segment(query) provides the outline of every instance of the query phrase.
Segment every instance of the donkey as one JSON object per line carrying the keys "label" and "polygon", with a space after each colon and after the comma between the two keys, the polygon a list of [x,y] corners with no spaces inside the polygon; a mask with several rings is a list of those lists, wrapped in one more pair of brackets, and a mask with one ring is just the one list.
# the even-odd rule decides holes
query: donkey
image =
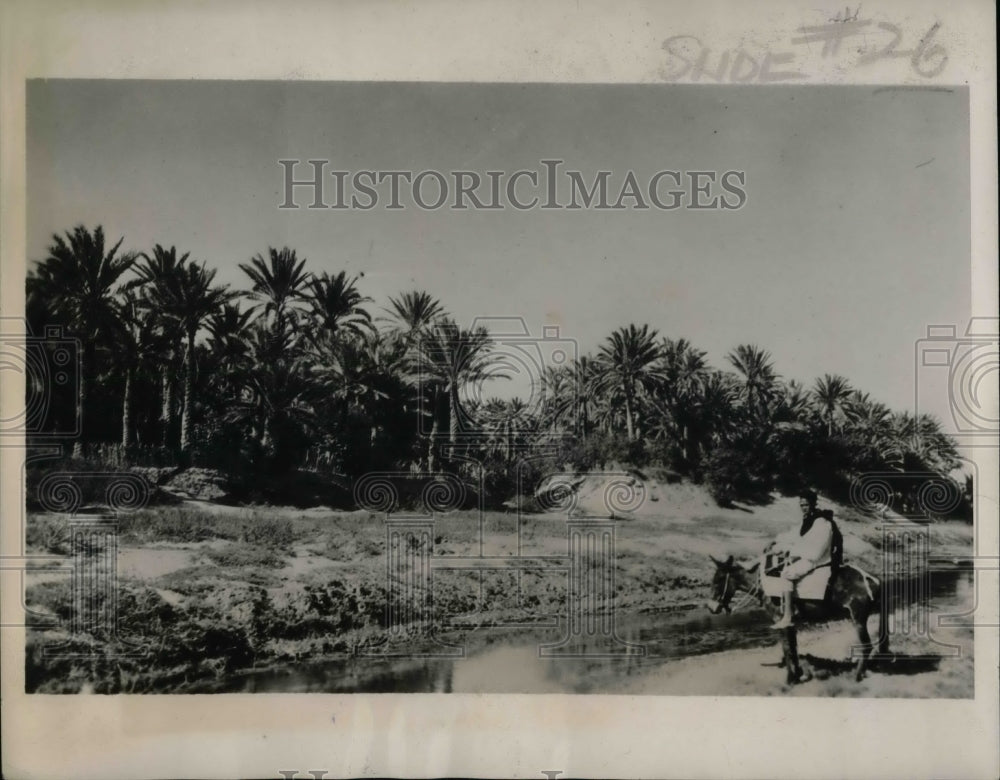
{"label": "donkey", "polygon": [[[854,624],[861,648],[861,653],[855,667],[855,681],[861,681],[874,646],[867,626],[869,616],[877,610],[880,616],[878,647],[878,654],[889,654],[886,606],[880,594],[881,584],[877,578],[845,563],[833,575],[824,600],[803,600],[796,597],[794,604],[800,617],[817,620],[850,619]],[[716,568],[712,583],[712,599],[707,606],[713,614],[732,611],[731,603],[737,591],[743,593],[737,608],[755,600],[775,618],[781,613],[780,599],[769,598],[764,595],[760,561],[748,568],[736,562],[730,555],[725,562],[712,558]],[[807,681],[813,676],[801,667],[798,655],[796,627],[781,629],[783,657],[780,665],[785,667],[788,685]]]}

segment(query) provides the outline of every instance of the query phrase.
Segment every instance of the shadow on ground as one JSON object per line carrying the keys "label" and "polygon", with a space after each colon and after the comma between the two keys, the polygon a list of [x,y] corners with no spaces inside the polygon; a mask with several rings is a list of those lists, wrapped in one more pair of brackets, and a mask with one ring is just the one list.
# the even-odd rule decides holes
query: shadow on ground
{"label": "shadow on ground", "polygon": [[[882,655],[877,655],[870,658],[867,667],[869,672],[890,675],[914,675],[938,671],[943,655],[911,655],[890,653]],[[809,664],[815,671],[827,673],[832,676],[847,675],[853,674],[856,662],[852,660],[838,660],[819,657],[803,653],[801,660]]]}

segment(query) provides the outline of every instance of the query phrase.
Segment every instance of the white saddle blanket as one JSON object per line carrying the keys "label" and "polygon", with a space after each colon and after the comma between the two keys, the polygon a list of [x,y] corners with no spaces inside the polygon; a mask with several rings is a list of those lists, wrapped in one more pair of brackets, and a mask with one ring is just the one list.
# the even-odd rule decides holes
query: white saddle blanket
{"label": "white saddle blanket", "polygon": [[[831,568],[828,564],[810,572],[795,585],[795,597],[806,600],[824,600],[827,586],[831,575]],[[783,579],[778,576],[763,576],[761,580],[764,594],[770,597],[777,597],[781,595],[783,587]]]}

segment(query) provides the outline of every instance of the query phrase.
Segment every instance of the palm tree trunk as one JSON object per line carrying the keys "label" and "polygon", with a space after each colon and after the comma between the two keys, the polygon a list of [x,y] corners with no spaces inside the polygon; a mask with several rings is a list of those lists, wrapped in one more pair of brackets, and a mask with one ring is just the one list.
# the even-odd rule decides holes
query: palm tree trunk
{"label": "palm tree trunk", "polygon": [[434,473],[436,469],[436,447],[439,434],[439,394],[436,386],[433,392],[431,411],[432,415],[432,427],[429,439],[427,459],[429,473]]}
{"label": "palm tree trunk", "polygon": [[170,437],[172,425],[173,400],[171,376],[170,375],[170,361],[168,360],[164,366],[161,378],[161,385],[162,401],[160,418],[162,427],[162,444],[165,448],[170,446]]}
{"label": "palm tree trunk", "polygon": [[183,406],[181,429],[181,440],[180,445],[182,454],[188,455],[191,442],[193,389],[194,359],[194,340],[196,334],[192,331],[188,333],[185,372]]}
{"label": "palm tree trunk", "polygon": [[625,395],[625,408],[627,432],[627,437],[629,441],[633,441],[635,436],[633,418],[631,395],[627,393]]}
{"label": "palm tree trunk", "polygon": [[132,411],[132,389],[133,373],[131,368],[126,371],[122,412],[122,444],[123,448],[127,448],[130,443],[131,413]]}
{"label": "palm tree trunk", "polygon": [[89,376],[94,367],[94,338],[88,338],[84,344],[83,359],[80,368],[79,383],[76,407],[76,416],[80,429],[78,437],[74,443],[72,455],[75,458],[81,458],[85,456],[84,447],[88,438],[87,433],[88,427],[85,413],[89,394]]}
{"label": "palm tree trunk", "polygon": [[459,400],[457,383],[451,382],[448,389],[449,411],[449,458],[454,458],[457,444],[459,421],[458,417],[459,413]]}
{"label": "palm tree trunk", "polygon": [[86,403],[88,387],[87,382],[87,362],[86,358],[80,372],[77,398],[76,403],[76,417],[79,427],[79,433],[74,443],[72,457],[77,458],[82,458],[84,454],[85,422],[84,417],[84,410]]}

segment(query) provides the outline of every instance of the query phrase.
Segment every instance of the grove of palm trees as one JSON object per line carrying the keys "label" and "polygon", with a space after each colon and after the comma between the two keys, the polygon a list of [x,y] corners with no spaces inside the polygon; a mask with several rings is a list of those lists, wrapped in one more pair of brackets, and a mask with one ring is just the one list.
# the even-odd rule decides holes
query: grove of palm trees
{"label": "grove of palm trees", "polygon": [[[579,598],[571,595],[566,560],[576,523],[613,525],[617,547],[601,569],[614,579],[597,607],[633,645],[656,636],[647,665],[547,666],[558,692],[622,691],[634,670],[636,693],[681,691],[689,676],[697,692],[725,692],[716,655],[747,639],[725,621],[711,630],[686,622],[712,587],[711,551],[749,561],[798,518],[797,493],[817,489],[840,521],[850,562],[879,573],[886,562],[883,518],[971,519],[971,482],[944,500],[929,501],[962,463],[955,444],[934,418],[888,408],[840,374],[826,373],[807,383],[784,375],[765,345],[735,342],[717,365],[683,333],[669,332],[656,322],[622,322],[594,344],[576,345],[568,332],[558,342],[518,342],[489,320],[462,323],[432,291],[415,286],[378,299],[367,293],[365,279],[288,247],[265,247],[238,262],[238,281],[222,284],[212,263],[172,244],[130,248],[126,238],[81,225],[54,236],[27,276],[26,312],[31,335],[61,330],[63,340],[39,341],[54,366],[67,337],[79,344],[78,381],[28,386],[26,407],[46,409],[27,444],[47,447],[27,463],[26,550],[92,567],[109,550],[79,524],[113,519],[116,579],[96,602],[115,607],[114,620],[86,622],[71,579],[45,568],[32,569],[24,597],[33,614],[26,645],[25,690],[56,693],[415,690],[537,692],[538,642],[553,641]],[[969,654],[918,680],[888,673],[846,690],[839,672],[810,689],[820,694],[970,696],[972,676]],[[485,659],[483,680],[449,661],[431,664],[406,657],[443,640],[488,660],[494,629],[503,629],[498,653],[524,653],[525,678],[499,679]],[[961,562],[972,547],[968,523],[926,522],[935,555]],[[745,693],[770,693],[777,679],[760,670],[772,630],[747,622],[760,648],[738,686]],[[151,504],[120,511],[95,475],[146,481]],[[69,473],[80,491],[80,507],[63,508],[44,485]],[[385,476],[402,486],[384,506],[366,501],[363,486]],[[827,657],[850,644],[841,637],[826,650],[823,631],[803,636],[803,652]],[[873,504],[857,500],[858,481],[876,474],[889,489]],[[942,597],[956,609],[967,607],[959,576],[950,578]],[[611,504],[612,485],[633,486],[642,504]],[[902,655],[933,652],[931,639],[901,640]],[[432,528],[393,544],[413,517]],[[438,502],[429,491],[450,485],[457,499]],[[682,674],[661,658],[690,655]]]}
{"label": "grove of palm trees", "polygon": [[541,366],[531,388],[538,403],[490,397],[508,376],[494,340],[485,328],[463,329],[431,291],[404,290],[382,302],[364,295],[364,278],[316,271],[290,247],[269,248],[239,264],[246,283],[238,289],[215,282],[216,270],[172,245],[124,251],[124,238],[108,241],[102,228],[78,226],[53,240],[27,279],[27,316],[33,333],[55,323],[82,344],[78,393],[52,391],[52,426],[77,415],[83,430],[66,456],[111,466],[198,466],[220,470],[243,500],[294,502],[295,473],[348,482],[370,471],[451,472],[473,479],[484,476],[486,506],[497,506],[514,497],[516,464],[530,458],[537,475],[546,470],[658,467],[709,488],[719,503],[765,500],[773,491],[791,492],[810,485],[842,498],[854,477],[871,471],[913,475],[900,502],[929,475],[947,475],[959,465],[956,447],[933,417],[891,410],[842,376],[826,374],[808,385],[782,377],[768,350],[756,344],[735,344],[720,367],[708,364],[706,353],[679,334],[660,333],[655,324],[625,324],[609,333],[596,350],[564,365]]}

